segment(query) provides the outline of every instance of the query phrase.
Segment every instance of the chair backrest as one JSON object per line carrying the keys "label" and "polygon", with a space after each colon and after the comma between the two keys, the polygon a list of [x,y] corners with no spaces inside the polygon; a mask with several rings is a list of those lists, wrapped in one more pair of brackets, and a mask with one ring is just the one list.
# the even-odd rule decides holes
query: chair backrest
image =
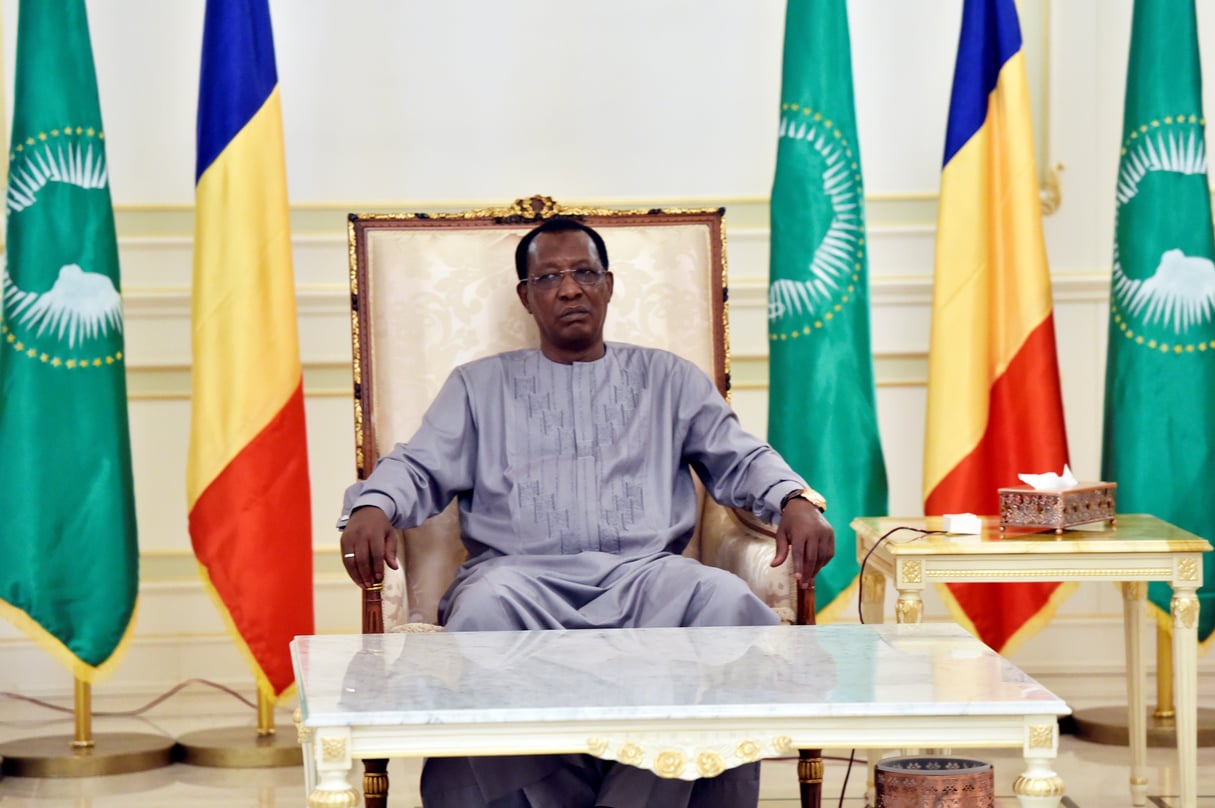
{"label": "chair backrest", "polygon": [[[452,369],[465,362],[502,351],[539,345],[535,324],[517,300],[514,250],[520,238],[544,219],[558,214],[577,216],[603,234],[616,283],[605,326],[605,338],[670,350],[698,364],[716,383],[724,396],[728,390],[728,337],[723,210],[616,210],[563,208],[546,197],[531,197],[506,208],[455,213],[350,215],[349,224],[357,472],[360,480],[370,473],[378,457],[415,433],[425,411]],[[453,507],[410,534],[405,551],[411,621],[433,621],[435,604],[462,558]]]}

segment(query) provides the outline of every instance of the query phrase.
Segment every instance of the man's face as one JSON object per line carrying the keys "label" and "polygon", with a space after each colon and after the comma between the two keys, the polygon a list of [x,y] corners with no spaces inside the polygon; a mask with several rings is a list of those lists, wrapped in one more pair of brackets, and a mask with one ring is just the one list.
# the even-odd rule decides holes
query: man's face
{"label": "man's face", "polygon": [[[590,236],[580,231],[542,233],[533,240],[528,255],[528,282],[521,282],[517,288],[520,300],[535,320],[539,329],[542,352],[550,359],[560,362],[587,361],[600,358],[603,352],[603,327],[613,288],[613,278],[610,272],[605,272]],[[575,279],[580,276],[585,281],[596,276],[575,270],[590,270],[601,274],[597,283],[584,284]],[[535,280],[551,274],[559,274],[557,284],[549,286]]]}

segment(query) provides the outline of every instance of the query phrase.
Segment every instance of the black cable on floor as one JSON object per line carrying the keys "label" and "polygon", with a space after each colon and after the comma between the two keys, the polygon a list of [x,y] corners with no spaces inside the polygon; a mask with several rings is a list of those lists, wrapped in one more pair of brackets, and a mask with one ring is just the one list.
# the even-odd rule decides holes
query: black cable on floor
{"label": "black cable on floor", "polygon": [[[251,708],[258,709],[256,704],[232,688],[204,679],[193,678],[181,682],[143,706],[130,711],[95,711],[91,714],[96,717],[129,717],[138,716],[162,703],[188,686],[194,684],[204,685],[221,691],[235,698]],[[0,697],[28,703],[53,711],[74,714],[76,709],[59,705],[11,692],[0,691]]]}
{"label": "black cable on floor", "polygon": [[855,759],[855,748],[851,750],[848,760],[848,765],[845,773],[843,785],[841,789],[840,796],[838,804],[839,808],[843,808],[843,804],[849,777],[853,763]]}

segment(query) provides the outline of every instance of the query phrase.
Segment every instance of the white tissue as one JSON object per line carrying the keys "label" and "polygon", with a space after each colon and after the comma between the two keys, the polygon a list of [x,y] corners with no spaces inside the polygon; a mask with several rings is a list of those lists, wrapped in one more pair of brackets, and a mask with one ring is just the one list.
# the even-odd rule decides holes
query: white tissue
{"label": "white tissue", "polygon": [[942,519],[942,527],[947,533],[954,534],[979,535],[982,530],[982,524],[980,518],[974,513],[962,513],[960,514],[943,514]]}
{"label": "white tissue", "polygon": [[1051,472],[1040,474],[1019,474],[1018,478],[1031,487],[1038,490],[1064,490],[1074,487],[1079,484],[1066,463],[1062,475]]}

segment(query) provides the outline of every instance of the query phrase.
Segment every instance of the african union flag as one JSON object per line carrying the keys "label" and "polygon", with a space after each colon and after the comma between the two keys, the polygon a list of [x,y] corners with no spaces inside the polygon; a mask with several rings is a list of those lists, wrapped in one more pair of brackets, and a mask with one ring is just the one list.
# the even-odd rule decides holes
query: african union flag
{"label": "african union flag", "polygon": [[[1197,27],[1193,0],[1135,3],[1132,29],[1116,205],[1116,219],[1107,364],[1102,476],[1118,483],[1118,510],[1154,515],[1209,540],[1215,539],[1215,498],[1208,491],[1215,477],[1215,249],[1206,154]],[[1170,585],[1153,581],[1147,590],[1163,624],[1169,627],[1173,608],[1207,647],[1215,630],[1215,553],[1204,554],[1205,584],[1198,593],[1199,609],[1190,598],[1173,606]]]}
{"label": "african union flag", "polygon": [[0,337],[0,613],[36,640],[83,682],[95,682],[113,668],[133,624],[138,584],[138,555],[129,435],[120,272],[102,122],[84,0],[21,0],[18,21],[14,111],[7,197],[7,241]]}
{"label": "african union flag", "polygon": [[[856,133],[847,11],[844,0],[789,0],[786,16],[781,110],[776,170],[771,199],[771,251],[769,301],[770,372],[768,431],[769,441],[807,482],[824,495],[839,548],[848,547],[853,532],[848,524],[857,516],[886,514],[887,484],[877,421],[869,320],[868,267],[860,151]],[[816,609],[822,622],[829,622],[847,606],[860,568],[854,553],[842,548],[816,576]]]}

